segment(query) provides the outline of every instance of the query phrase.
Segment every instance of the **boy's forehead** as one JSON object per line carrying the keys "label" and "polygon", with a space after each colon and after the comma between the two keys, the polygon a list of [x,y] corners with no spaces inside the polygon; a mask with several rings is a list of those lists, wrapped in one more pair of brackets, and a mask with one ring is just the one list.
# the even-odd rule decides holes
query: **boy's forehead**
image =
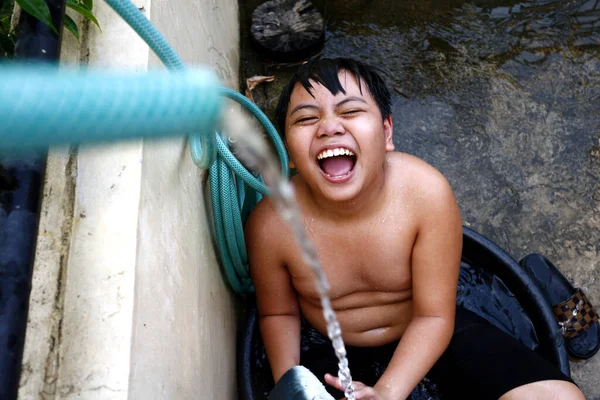
{"label": "boy's forehead", "polygon": [[[341,91],[335,94],[335,96],[343,96],[351,95],[355,96],[368,97],[368,90],[363,90],[366,86],[364,81],[361,79],[360,87],[358,80],[354,74],[345,70],[338,71],[339,82],[346,92],[345,95]],[[290,103],[291,105],[298,97],[303,99],[307,97],[314,99],[315,93],[318,91],[326,91],[332,94],[330,90],[323,85],[311,79],[309,81],[312,87],[311,90],[312,96],[300,82],[296,82],[296,83],[291,94]]]}

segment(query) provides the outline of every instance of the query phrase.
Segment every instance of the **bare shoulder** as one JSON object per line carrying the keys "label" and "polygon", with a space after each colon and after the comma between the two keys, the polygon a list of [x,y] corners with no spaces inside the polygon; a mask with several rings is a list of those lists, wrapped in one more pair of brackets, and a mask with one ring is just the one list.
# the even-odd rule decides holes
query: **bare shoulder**
{"label": "bare shoulder", "polygon": [[276,207],[270,197],[264,197],[255,207],[248,218],[244,229],[247,243],[249,247],[269,247],[275,251],[277,241],[273,239],[281,235],[284,228],[283,223],[277,212]]}
{"label": "bare shoulder", "polygon": [[420,214],[432,216],[438,213],[459,215],[460,214],[454,193],[450,184],[444,175],[435,167],[423,160],[410,154],[396,152],[394,153],[389,153],[392,175],[391,173],[393,183],[403,188],[408,197],[407,200],[413,203]]}
{"label": "bare shoulder", "polygon": [[[278,211],[277,206],[271,197],[265,196],[261,200],[252,211],[244,227],[246,244],[249,252],[254,249],[258,251],[269,249],[269,254],[275,254],[281,260],[286,261],[290,256],[291,249],[295,249],[295,245],[291,230],[281,217]],[[291,182],[298,202],[302,209],[303,199],[306,195],[306,190],[299,179],[292,178]]]}
{"label": "bare shoulder", "polygon": [[434,199],[447,198],[447,196],[454,197],[451,186],[445,176],[435,167],[423,160],[415,156],[405,153],[395,152],[388,155],[391,166],[393,181],[396,184],[407,187],[418,196],[434,196]]}

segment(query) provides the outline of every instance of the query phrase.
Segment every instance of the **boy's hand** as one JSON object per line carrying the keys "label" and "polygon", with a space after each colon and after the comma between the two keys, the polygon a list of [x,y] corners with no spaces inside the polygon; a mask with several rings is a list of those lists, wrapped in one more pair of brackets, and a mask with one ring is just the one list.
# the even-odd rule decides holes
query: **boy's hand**
{"label": "boy's hand", "polygon": [[[354,393],[356,400],[391,400],[384,396],[373,388],[366,385],[362,383],[357,381],[353,381],[352,383],[355,390]],[[335,377],[330,374],[325,374],[325,381],[330,385],[343,392],[344,392],[345,388],[341,384],[339,378]]]}

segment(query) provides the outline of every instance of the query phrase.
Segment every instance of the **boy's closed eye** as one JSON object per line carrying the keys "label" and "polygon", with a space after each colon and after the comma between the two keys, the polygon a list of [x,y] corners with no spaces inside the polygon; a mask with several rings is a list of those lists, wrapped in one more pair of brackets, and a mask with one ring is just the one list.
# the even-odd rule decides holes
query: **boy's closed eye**
{"label": "boy's closed eye", "polygon": [[342,115],[349,116],[357,115],[358,114],[364,111],[365,110],[357,109],[354,109],[350,110],[342,112]]}
{"label": "boy's closed eye", "polygon": [[299,123],[312,122],[316,121],[318,118],[315,116],[304,116],[306,117],[301,117],[296,120],[295,123]]}

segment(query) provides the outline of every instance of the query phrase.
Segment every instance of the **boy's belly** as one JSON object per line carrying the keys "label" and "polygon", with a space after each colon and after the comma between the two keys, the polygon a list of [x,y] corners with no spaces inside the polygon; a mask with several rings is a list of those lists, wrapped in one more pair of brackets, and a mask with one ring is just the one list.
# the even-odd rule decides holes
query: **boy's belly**
{"label": "boy's belly", "polygon": [[[332,299],[332,304],[342,331],[343,340],[348,345],[366,347],[380,346],[400,339],[412,317],[412,292],[408,290],[399,293],[379,292],[362,292],[356,293],[336,299]],[[307,299],[300,297],[299,302],[303,316],[312,326],[327,337],[327,330],[319,300],[315,299]]]}

